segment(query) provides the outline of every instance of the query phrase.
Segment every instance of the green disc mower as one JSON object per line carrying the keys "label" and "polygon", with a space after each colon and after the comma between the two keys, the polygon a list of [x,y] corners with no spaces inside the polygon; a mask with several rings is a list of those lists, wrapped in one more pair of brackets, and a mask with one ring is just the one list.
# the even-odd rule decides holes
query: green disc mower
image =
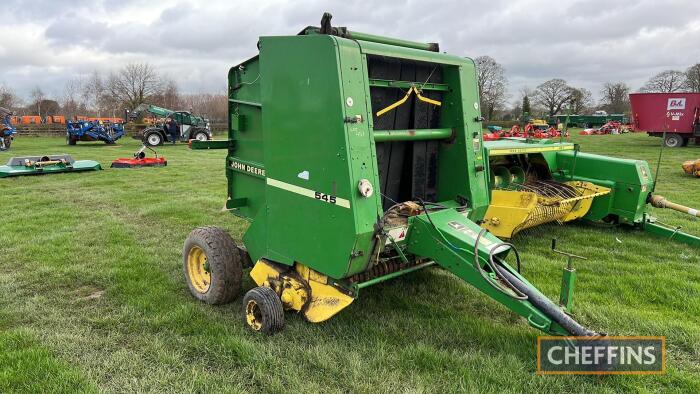
{"label": "green disc mower", "polygon": [[504,260],[511,254],[519,266],[517,250],[480,227],[490,201],[488,158],[482,142],[479,102],[474,62],[468,59],[439,52],[437,44],[425,44],[358,33],[330,26],[330,17],[325,14],[321,28],[309,27],[296,36],[260,37],[259,55],[231,68],[229,75],[229,139],[225,141],[192,141],[192,149],[227,149],[228,209],[251,222],[239,248],[222,229],[211,227],[196,228],[186,240],[183,252],[183,270],[192,295],[205,302],[217,305],[231,301],[240,290],[242,271],[247,262],[254,262],[250,275],[258,286],[246,293],[243,302],[245,322],[252,330],[271,333],[283,327],[285,309],[298,312],[312,323],[325,321],[352,303],[366,287],[435,265],[451,272],[526,319],[530,325],[549,334],[589,336],[598,335],[575,321],[563,308],[548,299]]}
{"label": "green disc mower", "polygon": [[69,172],[76,172],[100,170],[102,169],[99,162],[90,160],[75,160],[69,155],[64,154],[60,155],[34,156],[14,157],[9,160],[6,165],[0,167],[0,178],[30,175],[51,174]]}

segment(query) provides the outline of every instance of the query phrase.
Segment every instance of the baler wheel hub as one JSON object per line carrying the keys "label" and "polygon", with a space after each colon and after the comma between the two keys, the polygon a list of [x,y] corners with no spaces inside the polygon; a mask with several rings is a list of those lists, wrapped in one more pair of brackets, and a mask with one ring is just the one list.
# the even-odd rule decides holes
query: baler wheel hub
{"label": "baler wheel hub", "polygon": [[211,282],[211,275],[208,264],[206,253],[198,246],[192,246],[188,254],[187,263],[190,279],[195,290],[201,293],[206,293],[209,289]]}
{"label": "baler wheel hub", "polygon": [[262,327],[262,314],[260,308],[255,300],[249,300],[246,306],[246,320],[249,327],[255,331],[259,331]]}

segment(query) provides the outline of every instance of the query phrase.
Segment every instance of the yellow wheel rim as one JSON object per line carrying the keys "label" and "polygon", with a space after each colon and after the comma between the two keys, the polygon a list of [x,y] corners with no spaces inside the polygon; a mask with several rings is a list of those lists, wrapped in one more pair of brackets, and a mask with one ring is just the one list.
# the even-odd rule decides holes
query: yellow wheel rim
{"label": "yellow wheel rim", "polygon": [[247,323],[253,330],[258,331],[262,328],[262,314],[258,305],[254,300],[250,300],[246,305],[246,319]]}
{"label": "yellow wheel rim", "polygon": [[209,266],[205,252],[199,246],[193,246],[190,250],[187,257],[187,266],[190,282],[197,292],[202,293],[206,293],[209,289],[211,282],[211,274],[209,270]]}

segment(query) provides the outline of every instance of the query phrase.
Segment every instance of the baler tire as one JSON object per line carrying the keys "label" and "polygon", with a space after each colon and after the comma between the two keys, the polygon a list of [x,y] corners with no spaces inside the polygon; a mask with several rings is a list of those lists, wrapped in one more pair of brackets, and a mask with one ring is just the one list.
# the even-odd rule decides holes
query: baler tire
{"label": "baler tire", "polygon": [[[225,304],[231,302],[241,289],[242,275],[242,263],[238,249],[230,235],[223,229],[213,226],[195,228],[189,235],[184,244],[183,251],[183,269],[186,281],[193,296],[203,302],[214,305]],[[190,275],[191,263],[190,258],[194,248],[204,253],[208,270],[210,282],[204,287],[200,284],[194,283]]]}
{"label": "baler tire", "polygon": [[281,330],[284,326],[284,309],[281,301],[279,297],[273,289],[265,286],[261,286],[249,290],[244,297],[242,308],[244,324],[253,331],[270,335]]}

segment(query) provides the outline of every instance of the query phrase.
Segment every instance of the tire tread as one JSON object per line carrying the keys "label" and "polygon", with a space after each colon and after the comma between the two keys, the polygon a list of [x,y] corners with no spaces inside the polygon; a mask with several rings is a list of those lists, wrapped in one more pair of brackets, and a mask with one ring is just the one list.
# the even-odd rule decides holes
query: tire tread
{"label": "tire tread", "polygon": [[284,309],[280,299],[273,289],[265,286],[261,286],[252,289],[247,292],[243,300],[243,317],[244,323],[247,327],[245,312],[246,305],[251,298],[256,301],[261,310],[263,317],[262,327],[260,332],[267,334],[272,334],[281,330],[284,326]]}
{"label": "tire tread", "polygon": [[201,247],[206,253],[211,272],[212,280],[208,293],[201,294],[194,291],[188,281],[188,285],[194,296],[207,303],[216,305],[230,302],[240,290],[242,279],[242,264],[238,250],[231,236],[224,230],[215,226],[205,226],[194,229],[188,237],[183,248],[183,266],[185,277],[188,278],[187,263],[187,256],[191,244]]}

